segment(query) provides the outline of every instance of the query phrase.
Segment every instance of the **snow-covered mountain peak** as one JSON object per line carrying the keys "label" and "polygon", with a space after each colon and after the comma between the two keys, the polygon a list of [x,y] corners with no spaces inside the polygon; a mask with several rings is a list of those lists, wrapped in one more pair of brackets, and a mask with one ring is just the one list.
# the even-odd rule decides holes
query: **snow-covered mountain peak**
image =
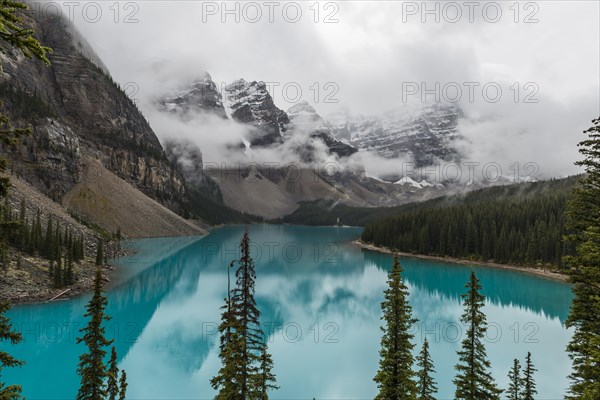
{"label": "snow-covered mountain peak", "polygon": [[253,138],[248,138],[252,146],[270,146],[274,144],[281,143],[282,139],[281,134],[284,132],[289,121],[287,114],[282,110],[276,107],[271,96],[268,91],[265,83],[261,81],[254,81],[248,82],[243,79],[239,79],[225,87],[224,99],[228,114],[234,121],[255,127]]}
{"label": "snow-covered mountain peak", "polygon": [[177,114],[184,118],[189,118],[191,113],[210,113],[215,114],[223,118],[226,118],[221,96],[219,89],[212,79],[208,72],[203,72],[189,85],[170,94],[166,95],[158,101],[159,107],[161,110]]}
{"label": "snow-covered mountain peak", "polygon": [[451,161],[461,158],[452,146],[453,142],[458,136],[458,119],[463,115],[456,105],[432,104],[403,105],[377,115],[367,116],[353,115],[346,109],[329,115],[327,119],[334,137],[347,142],[361,150],[371,150],[384,157],[391,159],[411,155],[419,166],[429,165],[436,159]]}

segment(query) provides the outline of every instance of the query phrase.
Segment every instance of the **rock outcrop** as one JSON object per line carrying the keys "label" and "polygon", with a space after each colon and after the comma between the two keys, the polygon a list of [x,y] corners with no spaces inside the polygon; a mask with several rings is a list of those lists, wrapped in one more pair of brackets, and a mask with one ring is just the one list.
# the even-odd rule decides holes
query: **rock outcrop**
{"label": "rock outcrop", "polygon": [[93,52],[66,18],[49,18],[39,13],[26,13],[24,23],[35,31],[41,42],[53,49],[50,67],[36,60],[29,60],[14,50],[1,56],[3,69],[0,84],[3,100],[2,111],[8,115],[15,126],[32,126],[33,134],[22,139],[17,147],[3,149],[9,156],[13,172],[30,182],[40,191],[58,201],[82,179],[83,156],[96,159],[106,168],[147,195],[175,210],[180,210],[180,202],[185,193],[184,181],[180,173],[170,164],[157,137],[136,105],[113,80],[96,57],[90,56]]}
{"label": "rock outcrop", "polygon": [[227,118],[226,112],[222,102],[222,96],[220,90],[214,82],[209,74],[205,72],[189,86],[169,96],[159,99],[159,108],[164,111],[176,114],[182,119],[187,120],[197,113],[211,113],[223,118]]}
{"label": "rock outcrop", "polygon": [[282,110],[276,107],[271,96],[268,91],[264,82],[256,82],[258,81],[247,82],[243,79],[239,79],[225,87],[226,106],[229,114],[234,121],[248,125],[254,128],[251,137],[248,138],[251,146],[266,147],[282,143],[282,135],[286,129],[286,125],[290,122],[287,114]]}
{"label": "rock outcrop", "polygon": [[375,116],[361,116],[353,115],[347,108],[331,115],[326,118],[332,134],[336,139],[343,141],[361,150],[371,150],[384,157],[391,159],[401,157],[412,156],[418,168],[432,164],[438,160],[449,161],[456,161],[460,159],[460,155],[453,147],[453,141],[459,137],[458,126],[458,120],[463,114],[457,106],[440,104],[424,105],[419,104],[415,107],[407,106],[400,107]]}
{"label": "rock outcrop", "polygon": [[312,139],[321,141],[326,146],[330,153],[335,154],[341,158],[348,157],[357,152],[357,149],[345,143],[335,139],[332,135],[330,127],[316,111],[316,110],[305,101],[302,101],[286,110],[291,122],[288,128],[292,135],[296,132],[301,134],[303,133],[307,135]]}

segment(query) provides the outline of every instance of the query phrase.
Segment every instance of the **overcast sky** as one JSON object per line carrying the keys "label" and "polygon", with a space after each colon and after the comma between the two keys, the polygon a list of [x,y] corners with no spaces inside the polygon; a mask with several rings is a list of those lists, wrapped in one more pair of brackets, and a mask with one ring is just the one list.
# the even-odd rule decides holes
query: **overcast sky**
{"label": "overcast sky", "polygon": [[[103,16],[96,18],[97,5],[75,8],[73,15],[75,23],[120,84],[135,82],[128,87],[133,97],[146,98],[184,84],[206,70],[218,84],[239,78],[271,82],[271,93],[279,107],[286,109],[297,99],[296,89],[302,89],[302,98],[312,103],[324,116],[344,104],[356,113],[371,114],[399,106],[408,100],[419,101],[422,84],[436,92],[434,83],[439,82],[442,99],[457,100],[457,86],[463,91],[458,102],[468,117],[461,128],[466,139],[464,146],[470,158],[477,161],[536,162],[545,176],[557,176],[577,172],[571,163],[578,158],[575,144],[584,137],[581,133],[600,112],[600,10],[598,1],[552,1],[522,2],[509,8],[514,2],[477,2],[471,9],[461,1],[445,7],[446,2],[427,2],[428,10],[439,9],[439,23],[435,14],[425,14],[421,2],[377,1],[276,3],[272,8],[263,2],[247,3],[227,2],[227,8],[238,13],[225,14],[221,2],[181,1],[120,2],[117,16],[112,2],[98,2]],[[499,101],[492,103],[497,85],[503,89]],[[469,99],[469,85],[473,85],[473,97]],[[435,100],[431,93],[425,100]],[[487,94],[481,89],[487,84]]]}

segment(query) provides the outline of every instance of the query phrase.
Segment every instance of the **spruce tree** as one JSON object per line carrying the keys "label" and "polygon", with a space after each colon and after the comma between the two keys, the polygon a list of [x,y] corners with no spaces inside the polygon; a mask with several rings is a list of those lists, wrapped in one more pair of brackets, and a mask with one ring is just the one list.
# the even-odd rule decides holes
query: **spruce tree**
{"label": "spruce tree", "polygon": [[26,212],[26,205],[25,200],[26,199],[22,198],[20,203],[19,220],[21,222],[23,222],[25,220]]}
{"label": "spruce tree", "polygon": [[42,253],[43,247],[42,229],[41,220],[41,214],[39,209],[38,209],[35,220],[33,229],[33,233],[34,241],[33,239],[34,247],[33,249],[36,255]]}
{"label": "spruce tree", "polygon": [[116,233],[116,236],[118,247],[119,252],[121,249],[121,244],[122,236],[121,227],[119,226]]}
{"label": "spruce tree", "polygon": [[537,394],[535,382],[533,375],[537,371],[533,365],[531,358],[531,354],[529,351],[526,358],[526,362],[524,370],[523,386],[523,390],[522,399],[525,400],[533,400],[536,393]]}
{"label": "spruce tree", "polygon": [[220,337],[219,356],[221,360],[221,366],[216,376],[211,379],[211,386],[219,392],[214,399],[219,400],[239,399],[241,390],[240,388],[241,376],[237,360],[241,351],[243,339],[239,333],[239,322],[233,312],[231,297],[228,292],[228,296],[225,300],[225,305],[221,307],[222,312],[221,321],[219,327]]}
{"label": "spruce tree", "polygon": [[425,338],[421,351],[417,359],[417,364],[419,368],[419,372],[417,374],[417,400],[435,400],[434,394],[437,393],[437,386],[432,376],[435,372],[433,364],[429,352],[429,341]]}
{"label": "spruce tree", "polygon": [[85,257],[84,242],[83,233],[80,238],[79,247],[80,260],[83,260]]}
{"label": "spruce tree", "polygon": [[398,399],[416,399],[417,385],[414,379],[415,374],[412,368],[414,360],[412,353],[414,346],[412,342],[413,336],[410,332],[410,328],[416,321],[412,316],[412,309],[408,302],[408,289],[403,282],[401,274],[403,270],[396,255],[395,255],[392,269],[388,275],[388,287],[384,293],[384,300],[381,304],[383,314],[381,318],[385,325],[381,327],[383,334],[381,341],[379,368],[374,380],[377,384],[379,391],[375,398],[379,400]]}
{"label": "spruce tree", "polygon": [[260,313],[254,299],[256,275],[253,260],[250,253],[250,239],[246,230],[240,243],[241,259],[232,261],[231,266],[237,265],[235,288],[228,294],[222,315],[222,321],[219,328],[220,334],[220,355],[222,366],[216,376],[211,380],[211,384],[218,392],[216,399],[264,399],[268,398],[267,390],[275,388],[275,377],[272,371],[272,363],[271,358],[267,351],[264,335],[259,322]]}
{"label": "spruce tree", "polygon": [[95,263],[97,267],[98,266],[102,265],[104,261],[103,245],[103,241],[100,237],[98,240],[97,248],[96,259]]}
{"label": "spruce tree", "polygon": [[63,283],[68,286],[73,285],[75,282],[75,277],[73,267],[73,262],[72,257],[71,255],[67,255],[66,265],[64,270],[64,274]]}
{"label": "spruce tree", "polygon": [[461,296],[464,301],[464,311],[460,321],[467,325],[466,337],[462,342],[462,348],[457,353],[459,357],[459,362],[455,367],[457,375],[453,382],[456,384],[455,398],[467,400],[499,400],[502,390],[498,389],[490,372],[491,365],[487,357],[485,347],[482,341],[487,329],[486,317],[482,310],[485,298],[480,292],[481,286],[474,272],[471,272],[470,280],[466,286],[468,289],[467,293]]}
{"label": "spruce tree", "polygon": [[53,233],[52,218],[50,215],[48,219],[46,233],[44,239],[44,246],[43,253],[45,257],[50,258],[51,258],[52,253],[53,249]]}
{"label": "spruce tree", "polygon": [[127,384],[127,380],[126,373],[123,369],[123,371],[121,371],[121,375],[119,383],[119,400],[125,400],[126,396]]}
{"label": "spruce tree", "polygon": [[112,346],[111,351],[111,355],[109,363],[109,367],[107,373],[108,378],[107,381],[107,390],[108,400],[117,400],[119,393],[119,389],[118,380],[119,370],[117,364],[117,355],[116,350],[114,346]]}
{"label": "spruce tree", "polygon": [[53,270],[53,284],[55,288],[59,288],[63,287],[63,276],[62,259],[59,257],[58,261]]}
{"label": "spruce tree", "polygon": [[567,348],[573,363],[573,371],[570,376],[571,380],[570,394],[572,398],[600,398],[600,317],[600,295],[600,226],[600,156],[600,118],[592,120],[593,126],[584,132],[588,134],[587,139],[579,143],[580,151],[584,158],[575,164],[585,167],[586,175],[579,181],[579,186],[574,189],[567,207],[566,218],[567,234],[565,238],[570,247],[576,249],[575,255],[564,257],[563,263],[570,268],[570,279],[573,284],[574,297],[566,326],[574,328],[573,337]]}
{"label": "spruce tree", "polygon": [[258,400],[268,400],[268,391],[279,389],[279,386],[275,385],[276,378],[274,374],[272,373],[273,363],[271,355],[267,352],[267,343],[265,342],[261,353],[260,360],[260,367],[257,381],[258,395]]}
{"label": "spruce tree", "polygon": [[[5,400],[17,400],[21,398],[20,396],[22,388],[17,385],[8,385],[3,381],[2,368],[19,367],[24,364],[22,361],[18,360],[3,350],[4,346],[0,345],[0,399]],[[0,300],[0,344],[5,341],[8,341],[13,344],[17,344],[22,341],[22,335],[14,330],[10,321],[5,314],[10,308],[10,304]]]}
{"label": "spruce tree", "polygon": [[523,384],[523,379],[521,376],[521,368],[520,363],[518,359],[514,359],[513,367],[511,369],[508,374],[509,382],[509,386],[507,392],[507,400],[522,400]]}
{"label": "spruce tree", "polygon": [[88,352],[83,354],[79,357],[79,363],[77,372],[81,379],[81,384],[75,400],[104,400],[107,393],[106,388],[105,381],[107,377],[107,371],[104,363],[104,359],[106,352],[105,348],[114,342],[105,338],[105,331],[104,322],[111,318],[104,313],[107,306],[107,299],[103,293],[102,274],[101,269],[98,267],[94,282],[94,292],[92,297],[86,307],[85,317],[89,318],[87,326],[79,331],[84,335],[77,339],[77,343],[83,343],[87,346]]}

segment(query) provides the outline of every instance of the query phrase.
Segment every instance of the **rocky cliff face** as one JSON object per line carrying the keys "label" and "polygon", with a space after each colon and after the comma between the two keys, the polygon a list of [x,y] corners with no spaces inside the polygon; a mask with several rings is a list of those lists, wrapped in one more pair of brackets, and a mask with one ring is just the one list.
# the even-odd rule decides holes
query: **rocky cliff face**
{"label": "rocky cliff face", "polygon": [[446,161],[456,161],[461,157],[452,146],[452,142],[458,137],[458,120],[462,114],[460,109],[454,105],[434,104],[430,105],[413,107],[405,106],[374,116],[357,116],[352,114],[346,109],[328,116],[327,120],[334,137],[351,145],[361,150],[371,150],[386,158],[394,158],[411,155],[418,167],[429,165],[439,159]]}
{"label": "rocky cliff face", "polygon": [[251,146],[270,146],[282,143],[282,135],[286,129],[286,125],[290,122],[287,114],[282,110],[276,107],[271,96],[267,90],[265,83],[255,81],[247,82],[241,78],[225,87],[225,93],[226,105],[229,114],[233,120],[254,127],[251,138],[248,138]]}
{"label": "rocky cliff face", "polygon": [[[300,158],[306,161],[314,161],[315,151],[315,140],[321,142],[326,148],[328,153],[332,153],[342,157],[347,157],[357,152],[355,148],[334,138],[328,125],[305,100],[285,111],[279,109],[274,103],[265,83],[254,81],[250,82],[240,79],[226,86],[221,94],[208,73],[204,73],[202,77],[184,89],[166,95],[157,101],[158,109],[164,112],[176,114],[182,121],[187,121],[196,113],[211,113],[235,121],[248,127],[247,147],[276,147],[292,140]],[[306,136],[311,140],[298,140],[298,136]]]}
{"label": "rocky cliff face", "polygon": [[332,135],[330,127],[316,111],[316,110],[305,101],[302,101],[286,110],[291,122],[289,129],[290,132],[298,131],[309,135],[311,139],[321,141],[329,150],[329,152],[336,154],[341,158],[350,156],[359,150],[345,143],[335,139]]}
{"label": "rocky cliff face", "polygon": [[206,112],[217,115],[223,118],[227,118],[223,104],[221,92],[208,73],[204,73],[188,87],[172,95],[159,99],[159,106],[160,110],[176,114],[183,119],[188,119],[192,117],[194,113],[201,113]]}
{"label": "rocky cliff face", "polygon": [[39,190],[58,200],[82,179],[82,157],[89,157],[100,161],[107,169],[148,195],[175,209],[184,193],[184,182],[180,173],[172,167],[153,131],[137,107],[119,87],[96,59],[90,56],[91,50],[77,34],[66,18],[46,18],[33,13],[25,15],[24,22],[34,30],[41,42],[53,49],[50,66],[25,58],[17,52],[10,52],[2,56],[3,73],[0,79],[4,112],[8,114],[15,126],[32,126],[33,134],[23,139],[16,149],[7,149],[13,171],[30,182]]}

